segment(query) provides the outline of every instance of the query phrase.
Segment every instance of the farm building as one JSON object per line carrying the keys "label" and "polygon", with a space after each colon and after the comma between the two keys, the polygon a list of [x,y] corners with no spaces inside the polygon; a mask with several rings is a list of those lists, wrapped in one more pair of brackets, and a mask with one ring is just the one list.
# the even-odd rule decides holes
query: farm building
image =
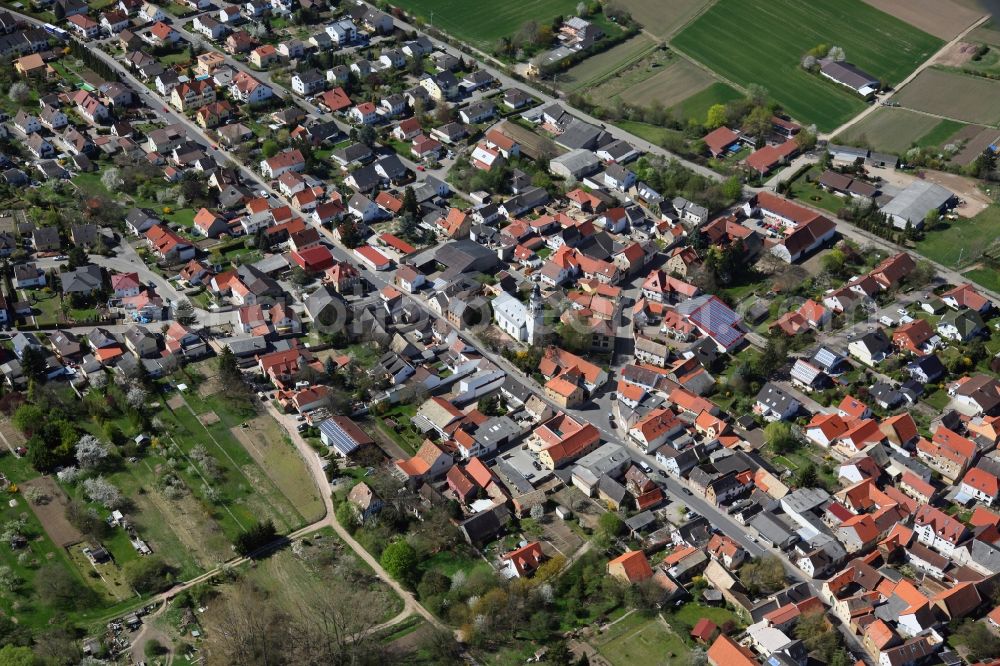
{"label": "farm building", "polygon": [[933,210],[942,211],[948,208],[954,202],[955,196],[952,192],[939,185],[925,181],[917,180],[912,183],[889,202],[880,209],[891,220],[894,226],[901,229],[906,227],[908,223],[915,228],[921,227],[928,213]]}
{"label": "farm building", "polygon": [[849,63],[828,59],[821,62],[820,71],[821,75],[837,83],[853,90],[863,97],[868,98],[880,90],[880,83],[878,79]]}

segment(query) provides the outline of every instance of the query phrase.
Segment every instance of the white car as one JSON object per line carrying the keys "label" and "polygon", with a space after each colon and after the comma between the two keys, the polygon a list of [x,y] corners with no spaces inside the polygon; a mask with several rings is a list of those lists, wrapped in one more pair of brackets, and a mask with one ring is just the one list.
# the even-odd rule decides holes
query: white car
{"label": "white car", "polygon": [[898,314],[903,315],[907,315],[907,310],[904,308],[899,308],[897,311]]}

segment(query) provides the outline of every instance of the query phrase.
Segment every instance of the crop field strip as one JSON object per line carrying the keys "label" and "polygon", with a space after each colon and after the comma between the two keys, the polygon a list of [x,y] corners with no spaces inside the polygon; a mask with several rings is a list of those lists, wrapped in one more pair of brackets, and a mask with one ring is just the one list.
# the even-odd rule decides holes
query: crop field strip
{"label": "crop field strip", "polygon": [[465,0],[394,0],[394,5],[444,31],[483,50],[490,50],[500,38],[514,35],[523,23],[529,20],[544,24],[559,16],[572,16],[576,13],[577,0],[518,0],[492,4],[486,9],[476,1]]}
{"label": "crop field strip", "polygon": [[844,49],[849,61],[872,74],[892,83],[902,80],[941,46],[942,41],[872,7],[859,0],[840,0],[820,5],[789,0],[720,0],[673,39],[674,46],[738,85],[761,84],[794,117],[804,122],[815,123],[821,131],[832,129],[863,109],[866,104],[849,90],[800,68],[801,55],[819,44],[839,45]]}

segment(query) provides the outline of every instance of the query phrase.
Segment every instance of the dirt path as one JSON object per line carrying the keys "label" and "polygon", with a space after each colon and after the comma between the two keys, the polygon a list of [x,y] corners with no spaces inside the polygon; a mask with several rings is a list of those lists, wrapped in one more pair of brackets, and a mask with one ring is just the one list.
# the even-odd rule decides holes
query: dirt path
{"label": "dirt path", "polygon": [[912,81],[922,72],[950,51],[956,44],[960,42],[973,30],[989,20],[989,15],[984,15],[970,25],[943,46],[934,54],[922,63],[908,76],[901,82],[895,86],[891,92],[876,99],[870,106],[839,127],[825,134],[821,134],[818,138],[822,140],[827,140],[842,133],[862,120],[881,106],[881,102],[889,99],[905,86]]}
{"label": "dirt path", "polygon": [[151,621],[168,607],[165,602],[159,609],[145,618],[141,627],[133,639],[131,647],[131,655],[133,663],[138,663],[145,660],[145,646],[152,640],[156,640],[168,650],[167,654],[159,657],[166,666],[171,664],[174,657],[171,638],[164,632],[153,626]]}

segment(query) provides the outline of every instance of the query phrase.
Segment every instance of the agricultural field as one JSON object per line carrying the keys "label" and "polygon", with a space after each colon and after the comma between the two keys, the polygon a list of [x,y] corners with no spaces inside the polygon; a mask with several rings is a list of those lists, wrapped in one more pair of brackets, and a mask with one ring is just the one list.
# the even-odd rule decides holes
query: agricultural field
{"label": "agricultural field", "polygon": [[708,66],[723,77],[743,86],[754,83],[763,85],[788,113],[800,121],[816,124],[821,131],[832,130],[865,107],[863,100],[844,88],[803,70],[799,65],[803,54],[822,43],[843,47],[850,62],[891,84],[900,81],[941,46],[942,41],[858,0],[844,0],[834,3],[802,3],[795,0],[720,0],[673,39],[672,45]]}
{"label": "agricultural field", "polygon": [[976,21],[984,13],[978,8],[974,8],[952,0],[865,0],[866,3],[886,13],[896,17],[923,31],[945,40],[951,40]]}
{"label": "agricultural field", "polygon": [[902,106],[966,122],[988,125],[995,125],[1000,122],[1000,81],[931,68],[922,72],[912,81],[898,92],[894,97]]}
{"label": "agricultural field", "polygon": [[646,34],[639,34],[607,50],[587,58],[559,75],[557,82],[558,87],[568,93],[585,90],[600,83],[617,72],[641,59],[657,46]]}
{"label": "agricultural field", "polygon": [[514,34],[524,22],[531,20],[540,23],[546,23],[558,16],[572,16],[576,12],[577,0],[520,0],[516,2],[496,3],[485,9],[477,3],[464,0],[394,0],[393,5],[478,48],[489,51],[499,39]]}
{"label": "agricultural field", "polygon": [[863,145],[878,151],[901,154],[914,145],[923,146],[937,146],[961,129],[963,124],[926,115],[902,108],[883,107],[876,110],[835,138],[835,142],[853,145]]}
{"label": "agricultural field", "polygon": [[660,38],[668,38],[680,30],[709,6],[713,0],[622,0],[618,3],[630,13],[635,20],[651,33]]}
{"label": "agricultural field", "polygon": [[[115,501],[138,537],[167,565],[173,579],[186,580],[233,558],[233,538],[257,521],[272,520],[280,533],[291,532],[322,514],[322,502],[302,463],[277,423],[219,395],[217,382],[203,381],[198,369],[210,375],[214,369],[211,361],[188,369],[178,380],[207,388],[212,394],[148,394],[143,412],[113,406],[125,404],[123,390],[114,385],[87,395],[82,403],[68,391],[46,387],[38,399],[48,405],[58,404],[76,410],[78,430],[105,441],[119,441],[120,455],[99,470],[99,476],[122,499]],[[105,520],[110,512],[80,479],[39,476],[25,461],[6,456],[0,459],[0,470],[22,493],[8,509],[17,512],[29,541],[24,554],[13,553],[22,582],[20,604],[8,605],[0,595],[0,610],[13,615],[34,613],[32,584],[46,606],[45,614],[60,609],[85,623],[138,601],[129,581],[130,567],[143,559],[125,528]],[[93,564],[82,549],[89,544],[101,545],[111,556],[110,562]],[[33,569],[44,571],[60,585],[54,591],[32,579]],[[131,441],[139,433],[155,435],[144,449]],[[249,453],[240,440],[250,436],[259,438],[257,450]],[[58,601],[56,593],[80,598],[78,602]],[[17,443],[21,433],[4,426]],[[5,564],[6,555],[0,551],[0,565]]]}

